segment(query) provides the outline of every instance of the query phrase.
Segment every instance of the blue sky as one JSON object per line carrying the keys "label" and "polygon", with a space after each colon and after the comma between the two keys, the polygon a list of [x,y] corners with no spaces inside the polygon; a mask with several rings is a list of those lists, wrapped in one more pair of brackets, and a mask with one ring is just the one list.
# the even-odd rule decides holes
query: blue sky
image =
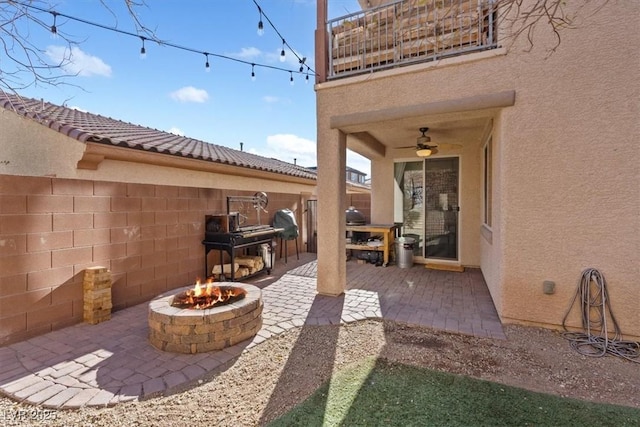
{"label": "blue sky", "polygon": [[[40,85],[20,91],[22,95],[61,104],[125,121],[238,149],[243,141],[245,151],[290,162],[294,159],[302,166],[315,166],[316,134],[315,95],[312,75],[306,84],[303,76],[294,73],[294,85],[290,84],[290,73],[259,67],[255,68],[256,80],[251,81],[251,66],[209,56],[210,70],[206,72],[204,55],[158,45],[151,41],[145,42],[146,58],[140,59],[141,39],[58,17],[56,23],[59,32],[78,42],[72,52],[72,62],[65,71],[75,75],[65,81],[70,84],[52,87]],[[252,0],[147,0],[146,7],[136,8],[140,20],[160,39],[181,46],[286,69],[299,70],[299,60],[287,48],[285,63],[279,60],[282,40],[263,17],[264,35],[257,35],[258,9]],[[314,69],[314,34],[316,19],[316,0],[257,0],[262,9],[291,47]],[[55,11],[93,22],[135,33],[135,27],[121,0],[58,0],[48,5]],[[49,61],[56,62],[67,47],[63,39],[31,23],[29,37]],[[338,17],[359,10],[357,0],[329,0],[329,18]],[[347,164],[368,174],[370,170],[369,160],[350,152]],[[44,23],[54,22],[49,13],[37,13]]]}

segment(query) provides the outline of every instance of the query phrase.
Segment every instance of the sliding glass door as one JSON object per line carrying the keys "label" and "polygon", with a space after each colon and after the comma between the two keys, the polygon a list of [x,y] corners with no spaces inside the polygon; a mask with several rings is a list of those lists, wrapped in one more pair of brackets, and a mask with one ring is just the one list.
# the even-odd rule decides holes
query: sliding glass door
{"label": "sliding glass door", "polygon": [[401,224],[401,235],[417,239],[414,248],[414,255],[429,259],[452,260],[458,260],[459,249],[458,242],[459,227],[458,223],[459,205],[459,157],[445,157],[443,158],[428,158],[424,160],[405,162],[399,162],[395,164],[395,198],[394,202],[395,222]]}
{"label": "sliding glass door", "polygon": [[394,222],[401,226],[401,235],[407,237],[411,237],[415,239],[414,252],[414,256],[423,257],[424,239],[423,233],[425,221],[425,212],[423,207],[424,169],[423,161],[413,161],[411,162],[401,162],[395,163],[394,173],[395,177]]}
{"label": "sliding glass door", "polygon": [[425,179],[426,183],[425,200],[426,219],[424,232],[425,240],[425,257],[452,260],[458,260],[458,251],[459,173],[459,157],[440,158],[425,159]]}

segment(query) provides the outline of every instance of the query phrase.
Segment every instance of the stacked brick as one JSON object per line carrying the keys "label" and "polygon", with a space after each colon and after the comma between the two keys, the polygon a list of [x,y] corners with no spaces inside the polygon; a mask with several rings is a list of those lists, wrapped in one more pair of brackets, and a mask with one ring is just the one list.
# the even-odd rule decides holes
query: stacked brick
{"label": "stacked brick", "polygon": [[83,310],[83,318],[86,323],[97,324],[110,319],[112,306],[112,295],[111,291],[112,285],[111,273],[106,267],[90,267],[85,270],[83,281],[83,295],[84,299]]}

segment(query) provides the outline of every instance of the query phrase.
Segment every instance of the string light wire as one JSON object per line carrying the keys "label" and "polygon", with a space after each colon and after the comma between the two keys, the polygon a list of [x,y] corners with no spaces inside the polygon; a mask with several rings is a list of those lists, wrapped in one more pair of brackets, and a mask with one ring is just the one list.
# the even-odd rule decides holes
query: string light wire
{"label": "string light wire", "polygon": [[[252,77],[255,77],[254,68],[259,67],[270,69],[283,72],[303,74],[297,70],[293,70],[286,68],[260,63],[255,63],[232,57],[225,55],[213,53],[161,40],[155,37],[151,38],[110,26],[94,22],[81,18],[31,4],[23,3],[19,1],[14,1],[13,4],[51,14],[54,18],[54,24],[51,28],[52,33],[57,34],[59,29],[55,26],[56,18],[61,17],[95,27],[125,35],[138,38],[142,41],[142,46],[140,52],[142,58],[146,54],[145,41],[151,41],[160,46],[165,46],[189,52],[218,58],[248,65],[252,66]],[[297,54],[280,34],[266,14],[254,0],[254,2],[260,9],[261,14],[281,38],[284,46],[291,50],[296,57],[301,60]],[[316,73],[307,66],[307,70],[315,74]]]}

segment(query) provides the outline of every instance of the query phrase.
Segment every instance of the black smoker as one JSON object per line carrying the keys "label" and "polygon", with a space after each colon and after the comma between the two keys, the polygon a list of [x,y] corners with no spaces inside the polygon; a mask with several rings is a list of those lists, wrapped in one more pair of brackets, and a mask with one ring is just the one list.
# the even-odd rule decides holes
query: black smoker
{"label": "black smoker", "polygon": [[[351,226],[365,225],[366,221],[364,215],[360,212],[353,206],[351,206],[345,211],[346,225]],[[347,232],[347,237],[350,237],[352,243],[367,242],[370,233],[364,232]]]}

